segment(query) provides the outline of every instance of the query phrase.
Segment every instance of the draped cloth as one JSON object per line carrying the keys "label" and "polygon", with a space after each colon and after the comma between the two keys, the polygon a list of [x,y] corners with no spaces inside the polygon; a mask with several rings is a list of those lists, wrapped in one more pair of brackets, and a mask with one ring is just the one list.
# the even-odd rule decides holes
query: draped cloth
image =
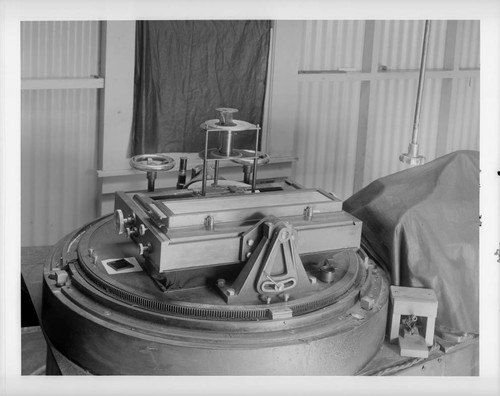
{"label": "draped cloth", "polygon": [[436,325],[467,332],[479,333],[479,153],[474,151],[457,151],[434,160],[424,165],[408,169],[376,180],[344,202],[344,209],[363,221],[363,244],[368,254],[387,267],[392,276],[392,284],[403,286],[433,288],[438,298],[438,311]]}
{"label": "draped cloth", "polygon": [[[233,118],[256,124],[262,124],[270,37],[270,21],[229,21],[193,20],[189,21],[137,21],[134,105],[134,113],[130,149],[132,155],[162,152],[195,152],[204,149],[205,137],[199,126],[207,120],[217,118],[216,107],[238,108],[239,112]],[[255,135],[245,136],[242,132],[243,145],[253,146]]]}

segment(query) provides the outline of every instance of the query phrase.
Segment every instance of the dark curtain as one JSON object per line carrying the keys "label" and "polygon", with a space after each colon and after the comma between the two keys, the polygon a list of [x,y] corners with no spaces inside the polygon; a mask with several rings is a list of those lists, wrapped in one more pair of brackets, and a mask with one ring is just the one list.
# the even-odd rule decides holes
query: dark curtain
{"label": "dark curtain", "polygon": [[[204,134],[199,127],[206,120],[217,118],[216,107],[230,107],[239,109],[234,118],[256,124],[262,123],[270,34],[270,21],[209,21],[198,20],[194,21],[137,21],[134,111],[131,151],[132,155],[161,152],[194,152],[204,149]],[[253,142],[251,135],[247,142]]]}

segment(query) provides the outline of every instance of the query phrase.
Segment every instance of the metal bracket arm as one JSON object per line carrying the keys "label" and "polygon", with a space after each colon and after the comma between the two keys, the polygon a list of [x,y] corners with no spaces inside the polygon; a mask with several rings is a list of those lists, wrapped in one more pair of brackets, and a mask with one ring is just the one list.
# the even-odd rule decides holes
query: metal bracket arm
{"label": "metal bracket arm", "polygon": [[[299,292],[312,287],[296,247],[297,233],[291,225],[273,216],[268,216],[259,222],[242,236],[242,260],[249,259],[232,285],[223,284],[218,286],[227,303],[238,302],[252,297],[259,296],[261,301],[270,303],[272,298],[277,297],[286,301],[290,298],[292,292]],[[250,250],[249,246],[255,248]]]}

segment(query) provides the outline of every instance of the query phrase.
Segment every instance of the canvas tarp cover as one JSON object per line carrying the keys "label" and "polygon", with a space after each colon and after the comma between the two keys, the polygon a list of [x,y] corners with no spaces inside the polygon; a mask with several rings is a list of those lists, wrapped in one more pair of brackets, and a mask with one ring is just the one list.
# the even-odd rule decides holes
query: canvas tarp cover
{"label": "canvas tarp cover", "polygon": [[438,298],[438,313],[435,324],[466,332],[479,333],[479,153],[474,151],[458,151],[439,158],[424,165],[408,169],[376,180],[344,202],[344,209],[363,221],[363,245],[369,254],[392,273],[392,284],[396,284],[399,272],[399,286],[433,288]]}
{"label": "canvas tarp cover", "polygon": [[[262,124],[269,47],[270,21],[249,21],[183,20],[177,21],[138,21],[136,32],[136,56],[134,102],[134,114],[131,143],[131,155],[162,152],[196,152],[204,149],[205,135],[199,126],[206,121],[217,118],[216,107],[227,107],[239,109],[234,118],[256,124]],[[241,134],[243,148],[254,142],[255,136]]]}

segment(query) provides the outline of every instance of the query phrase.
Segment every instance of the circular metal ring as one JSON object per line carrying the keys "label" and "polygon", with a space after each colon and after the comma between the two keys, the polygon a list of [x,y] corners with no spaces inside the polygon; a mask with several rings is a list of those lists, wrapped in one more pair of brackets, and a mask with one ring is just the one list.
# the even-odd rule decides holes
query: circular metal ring
{"label": "circular metal ring", "polygon": [[240,120],[232,120],[233,125],[220,125],[220,119],[212,119],[206,121],[199,126],[203,130],[218,130],[239,131],[243,131],[252,129],[256,129],[256,126],[248,122]]}
{"label": "circular metal ring", "polygon": [[130,163],[131,167],[137,170],[149,172],[152,171],[166,171],[172,169],[175,165],[175,160],[172,158],[164,154],[156,153],[158,154],[145,154],[137,155],[131,158]]}
{"label": "circular metal ring", "polygon": [[[216,160],[220,159],[225,160],[229,159],[242,157],[244,155],[240,152],[243,151],[238,149],[233,149],[230,156],[227,156],[221,153],[220,152],[218,148],[207,149],[207,159],[216,159]],[[199,158],[204,159],[205,157],[205,152],[204,150],[199,152]]]}
{"label": "circular metal ring", "polygon": [[[251,165],[253,164],[255,155],[256,155],[254,150],[239,150],[241,157],[236,159],[232,159],[232,162],[237,163],[241,165]],[[267,164],[270,160],[270,156],[266,153],[258,151],[257,152],[257,165],[259,166]]]}

